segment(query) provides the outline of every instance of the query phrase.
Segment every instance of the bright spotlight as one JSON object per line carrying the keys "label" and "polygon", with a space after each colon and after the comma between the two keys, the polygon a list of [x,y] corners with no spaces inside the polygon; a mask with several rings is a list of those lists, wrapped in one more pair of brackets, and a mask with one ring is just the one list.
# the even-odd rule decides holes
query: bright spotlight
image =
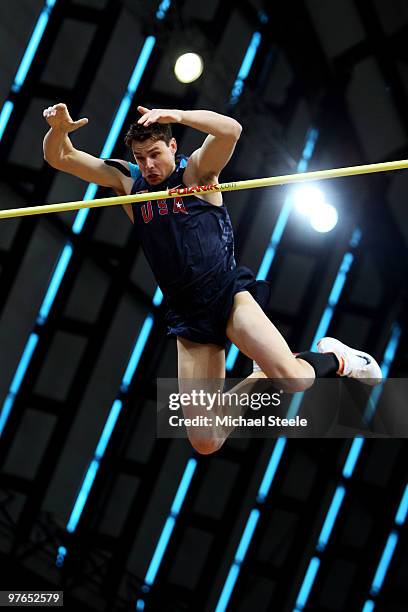
{"label": "bright spotlight", "polygon": [[315,186],[307,185],[299,188],[293,193],[293,199],[297,212],[308,218],[311,224],[312,228],[319,232],[329,232],[334,228],[338,220],[338,214],[336,208],[326,202],[324,192]]}
{"label": "bright spotlight", "polygon": [[338,219],[338,215],[337,211],[335,207],[327,203],[324,202],[315,208],[310,217],[310,222],[312,227],[317,231],[323,233],[329,232],[336,226]]}
{"label": "bright spotlight", "polygon": [[174,71],[177,78],[180,82],[185,83],[190,83],[194,81],[200,77],[203,71],[203,60],[198,54],[194,53],[185,53],[178,58],[175,64]]}
{"label": "bright spotlight", "polygon": [[324,203],[324,195],[322,191],[318,188],[313,186],[303,186],[294,191],[293,197],[296,209],[300,214],[308,216],[312,214],[314,210]]}

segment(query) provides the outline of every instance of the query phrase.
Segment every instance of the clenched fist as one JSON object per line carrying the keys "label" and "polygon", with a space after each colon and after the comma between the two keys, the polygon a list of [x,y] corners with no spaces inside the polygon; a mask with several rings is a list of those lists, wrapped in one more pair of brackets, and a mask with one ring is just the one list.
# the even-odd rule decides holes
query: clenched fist
{"label": "clenched fist", "polygon": [[72,132],[82,127],[88,123],[88,118],[83,118],[77,121],[73,121],[69,113],[66,105],[62,103],[57,104],[49,107],[43,111],[43,115],[49,125],[53,128],[58,128],[67,133]]}

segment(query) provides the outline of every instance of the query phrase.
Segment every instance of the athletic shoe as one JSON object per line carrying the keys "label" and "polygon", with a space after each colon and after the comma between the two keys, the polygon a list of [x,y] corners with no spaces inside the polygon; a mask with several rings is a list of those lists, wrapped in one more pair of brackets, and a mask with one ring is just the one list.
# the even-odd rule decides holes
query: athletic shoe
{"label": "athletic shoe", "polygon": [[337,375],[341,376],[345,376],[356,379],[365,384],[373,386],[380,383],[382,379],[382,373],[380,367],[374,358],[368,354],[351,348],[334,338],[326,337],[317,342],[318,351],[321,353],[334,353],[338,360],[340,365]]}

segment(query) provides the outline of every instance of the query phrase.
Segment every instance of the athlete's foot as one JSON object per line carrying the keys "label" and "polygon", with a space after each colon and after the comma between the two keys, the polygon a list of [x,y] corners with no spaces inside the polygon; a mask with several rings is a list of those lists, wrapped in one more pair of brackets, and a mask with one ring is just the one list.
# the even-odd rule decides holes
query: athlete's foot
{"label": "athlete's foot", "polygon": [[339,362],[339,369],[337,373],[340,376],[345,376],[356,379],[365,384],[373,386],[380,383],[382,379],[382,373],[380,367],[374,358],[370,355],[364,352],[350,348],[338,340],[330,337],[325,337],[317,343],[319,353],[334,353]]}

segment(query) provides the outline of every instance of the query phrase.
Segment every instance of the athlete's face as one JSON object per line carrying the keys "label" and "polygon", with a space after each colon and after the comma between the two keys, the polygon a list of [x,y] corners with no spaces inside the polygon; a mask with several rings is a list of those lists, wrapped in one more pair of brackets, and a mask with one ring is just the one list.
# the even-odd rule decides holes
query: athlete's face
{"label": "athlete's face", "polygon": [[152,185],[158,184],[165,180],[175,169],[175,154],[177,149],[177,145],[174,138],[171,139],[168,146],[163,140],[153,140],[150,138],[143,142],[133,141],[132,146],[133,154],[143,176],[147,182]]}

